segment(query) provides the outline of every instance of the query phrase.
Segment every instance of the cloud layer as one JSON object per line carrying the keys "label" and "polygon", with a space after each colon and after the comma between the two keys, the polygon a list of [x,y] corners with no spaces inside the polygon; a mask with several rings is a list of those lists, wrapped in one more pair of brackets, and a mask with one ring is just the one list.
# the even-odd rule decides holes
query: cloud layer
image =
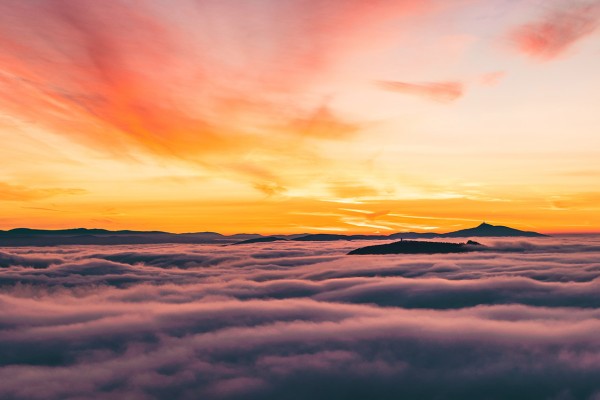
{"label": "cloud layer", "polygon": [[242,246],[164,245],[97,247],[5,248],[0,255],[0,398],[9,399],[165,399],[169,398],[254,399],[297,398],[331,399],[456,398],[598,399],[600,392],[597,376],[600,372],[600,242],[597,237],[568,237],[522,241],[489,239],[493,252],[436,256],[345,256],[346,251],[360,246],[361,242],[309,243],[280,242]]}

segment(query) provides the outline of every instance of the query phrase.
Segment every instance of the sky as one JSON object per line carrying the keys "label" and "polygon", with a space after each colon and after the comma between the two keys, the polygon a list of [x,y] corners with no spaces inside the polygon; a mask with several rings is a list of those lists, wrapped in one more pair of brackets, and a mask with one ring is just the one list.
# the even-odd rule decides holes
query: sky
{"label": "sky", "polygon": [[365,233],[407,231],[447,231],[472,226],[484,221],[545,232],[590,232],[600,230],[600,112],[600,0],[529,0],[245,0],[108,0],[3,0],[0,9],[0,229],[27,227],[55,229],[74,227],[147,230],[279,233],[310,232]]}

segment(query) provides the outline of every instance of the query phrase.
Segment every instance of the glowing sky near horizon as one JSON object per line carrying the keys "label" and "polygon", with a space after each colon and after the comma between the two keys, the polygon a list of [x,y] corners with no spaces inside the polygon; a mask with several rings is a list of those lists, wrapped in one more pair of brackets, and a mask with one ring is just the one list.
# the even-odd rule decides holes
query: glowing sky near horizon
{"label": "glowing sky near horizon", "polygon": [[198,231],[281,233],[315,231],[349,232],[446,231],[474,225],[483,221],[548,232],[599,231],[600,222],[600,29],[600,1],[532,0],[323,0],[142,0],[3,0],[0,11],[0,230],[23,226],[43,228],[98,227],[113,229],[159,229],[177,232]]}

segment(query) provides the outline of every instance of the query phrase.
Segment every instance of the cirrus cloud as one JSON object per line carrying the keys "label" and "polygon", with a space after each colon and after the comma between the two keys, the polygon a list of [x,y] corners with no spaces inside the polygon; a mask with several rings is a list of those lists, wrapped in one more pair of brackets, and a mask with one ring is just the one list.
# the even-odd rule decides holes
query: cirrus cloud
{"label": "cirrus cloud", "polygon": [[464,90],[464,85],[460,82],[456,81],[438,82],[414,83],[395,81],[383,81],[378,83],[379,86],[384,89],[389,91],[412,95],[418,96],[445,103],[454,101],[463,96]]}

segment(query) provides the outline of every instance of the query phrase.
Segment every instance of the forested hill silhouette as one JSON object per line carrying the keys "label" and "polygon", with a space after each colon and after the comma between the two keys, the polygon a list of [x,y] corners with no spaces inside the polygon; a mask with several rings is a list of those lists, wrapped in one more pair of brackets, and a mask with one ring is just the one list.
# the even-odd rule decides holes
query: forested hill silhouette
{"label": "forested hill silhouette", "polygon": [[138,244],[185,243],[207,243],[223,244],[260,237],[258,234],[239,234],[227,236],[214,232],[201,232],[177,234],[160,231],[144,231],[124,230],[114,231],[103,229],[93,229],[81,228],[54,230],[33,229],[25,228],[17,228],[6,231],[0,231],[0,246],[43,246],[66,245],[105,245]]}
{"label": "forested hill silhouette", "polygon": [[230,244],[233,245],[241,245],[246,244],[261,243],[265,243],[279,241],[287,241],[288,239],[275,236],[267,236],[263,237],[260,237],[252,238],[232,243]]}
{"label": "forested hill silhouette", "polygon": [[396,242],[379,245],[367,246],[350,251],[347,255],[373,255],[396,254],[437,254],[460,253],[483,250],[486,247],[477,242],[469,240],[467,243],[455,243],[426,241],[401,240]]}
{"label": "forested hill silhouette", "polygon": [[373,240],[421,239],[471,237],[544,237],[545,235],[536,232],[524,231],[504,226],[495,226],[484,222],[477,227],[445,233],[438,233],[400,232],[387,235],[353,235],[331,234],[297,234],[291,235],[265,236],[258,234],[246,234],[224,235],[214,232],[206,232],[184,233],[178,234],[160,231],[144,231],[124,230],[114,231],[103,229],[93,229],[81,228],[54,230],[19,228],[0,232],[0,246],[42,246],[65,245],[107,245],[130,244],[183,243],[215,244],[252,243],[268,242],[280,240],[307,241]]}

